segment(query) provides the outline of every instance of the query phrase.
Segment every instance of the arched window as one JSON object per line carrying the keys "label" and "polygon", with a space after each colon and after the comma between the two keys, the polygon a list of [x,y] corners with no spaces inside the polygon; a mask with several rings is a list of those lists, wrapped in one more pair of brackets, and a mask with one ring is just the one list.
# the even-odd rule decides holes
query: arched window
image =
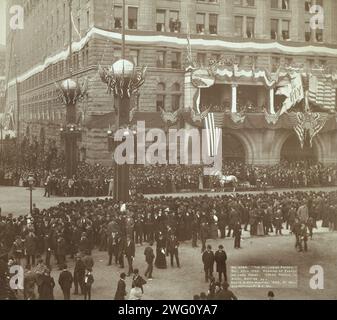
{"label": "arched window", "polygon": [[171,103],[171,107],[174,112],[180,108],[181,92],[181,88],[179,83],[175,83],[172,85],[171,92],[172,96]]}
{"label": "arched window", "polygon": [[165,109],[165,95],[166,87],[164,83],[160,83],[157,85],[157,89],[156,106],[156,110],[159,111],[162,109]]}

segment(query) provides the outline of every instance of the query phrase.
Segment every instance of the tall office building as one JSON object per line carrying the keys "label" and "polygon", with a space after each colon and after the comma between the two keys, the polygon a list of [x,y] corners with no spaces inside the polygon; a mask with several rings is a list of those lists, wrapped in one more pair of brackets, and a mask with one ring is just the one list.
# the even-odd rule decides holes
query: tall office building
{"label": "tall office building", "polygon": [[[275,163],[298,148],[294,131],[285,120],[274,125],[266,123],[264,109],[272,114],[277,111],[279,101],[274,89],[265,84],[279,69],[298,65],[307,70],[315,70],[328,82],[329,92],[320,92],[323,79],[316,84],[315,99],[319,100],[331,110],[336,109],[336,87],[334,73],[337,66],[337,0],[167,0],[126,0],[126,56],[138,66],[148,65],[146,81],[138,96],[132,97],[132,105],[137,108],[136,119],[145,119],[147,127],[165,127],[159,110],[173,111],[194,106],[197,89],[192,83],[188,55],[188,37],[191,47],[192,59],[197,67],[206,69],[215,62],[222,62],[222,71],[226,73],[235,67],[240,77],[217,77],[213,87],[201,91],[201,103],[214,106],[227,143],[231,147],[226,149],[225,157],[257,164]],[[19,135],[44,135],[61,143],[59,128],[65,121],[65,108],[57,99],[55,83],[68,78],[69,8],[67,0],[9,0],[7,6],[20,3],[24,9],[24,30],[7,31],[7,54],[9,73],[7,109],[15,113]],[[108,67],[121,56],[122,0],[73,0],[73,76],[81,81],[88,78],[88,90],[85,99],[78,104],[78,118],[83,130],[78,149],[82,157],[90,161],[109,161],[106,132],[109,127],[114,125],[113,97],[108,95],[98,75],[98,65]],[[337,162],[335,128],[329,118],[329,126],[318,135],[314,143],[312,157],[326,163]],[[238,124],[233,120],[227,121],[226,104],[234,115],[245,105],[253,106],[251,112],[247,111],[244,123]],[[324,9],[324,29],[314,29],[310,23],[314,15],[320,14],[319,7]],[[253,77],[258,71],[265,76]],[[314,13],[310,13],[314,5],[318,5]]]}

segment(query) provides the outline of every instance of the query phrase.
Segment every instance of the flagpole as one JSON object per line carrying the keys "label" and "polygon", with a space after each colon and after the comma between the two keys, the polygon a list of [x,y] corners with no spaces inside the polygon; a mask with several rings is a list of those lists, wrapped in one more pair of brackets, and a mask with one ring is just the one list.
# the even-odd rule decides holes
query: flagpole
{"label": "flagpole", "polygon": [[69,59],[68,57],[69,71],[68,69],[70,76],[71,79],[72,73],[72,0],[68,0],[69,6]]}
{"label": "flagpole", "polygon": [[123,14],[122,25],[122,58],[124,61],[125,57],[125,23],[126,11],[125,4],[126,6],[125,0],[123,0],[123,11],[122,16]]}

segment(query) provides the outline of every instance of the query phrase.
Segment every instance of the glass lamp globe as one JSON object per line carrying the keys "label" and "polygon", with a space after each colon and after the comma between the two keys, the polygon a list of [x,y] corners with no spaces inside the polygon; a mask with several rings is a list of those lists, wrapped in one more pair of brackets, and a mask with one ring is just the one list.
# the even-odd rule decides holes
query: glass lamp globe
{"label": "glass lamp globe", "polygon": [[134,65],[131,61],[123,59],[121,59],[112,64],[111,70],[112,68],[112,70],[115,75],[120,76],[131,77],[133,73],[134,69]]}
{"label": "glass lamp globe", "polygon": [[66,90],[75,90],[77,88],[77,84],[74,80],[70,79],[66,79],[68,80],[64,80],[61,84],[62,88]]}

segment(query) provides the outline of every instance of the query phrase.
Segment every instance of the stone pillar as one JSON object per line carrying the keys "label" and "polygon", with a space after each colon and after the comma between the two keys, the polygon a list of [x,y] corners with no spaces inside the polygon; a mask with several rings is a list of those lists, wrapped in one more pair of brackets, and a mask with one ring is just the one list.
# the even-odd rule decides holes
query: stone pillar
{"label": "stone pillar", "polygon": [[270,88],[269,91],[269,110],[270,114],[275,114],[274,99],[274,88]]}
{"label": "stone pillar", "polygon": [[231,112],[233,113],[237,113],[237,84],[233,84],[232,87],[232,101]]}

